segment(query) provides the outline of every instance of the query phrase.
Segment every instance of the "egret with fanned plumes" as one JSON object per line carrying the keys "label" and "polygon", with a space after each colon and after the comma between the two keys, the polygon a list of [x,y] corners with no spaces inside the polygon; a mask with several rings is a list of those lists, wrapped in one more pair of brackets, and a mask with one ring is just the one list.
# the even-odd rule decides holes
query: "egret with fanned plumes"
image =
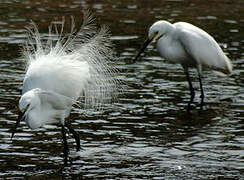
{"label": "egret with fanned plumes", "polygon": [[134,60],[135,61],[139,58],[141,54],[154,39],[157,43],[157,49],[160,55],[167,60],[172,62],[181,64],[183,68],[186,75],[187,80],[189,84],[191,98],[188,104],[188,111],[193,101],[195,96],[195,92],[190,78],[188,68],[196,68],[198,73],[198,77],[200,84],[201,94],[200,98],[201,98],[200,108],[202,109],[204,101],[204,93],[201,79],[202,69],[208,69],[213,70],[217,72],[222,75],[228,75],[232,73],[232,64],[228,57],[224,53],[212,36],[203,30],[191,24],[184,22],[179,22],[172,24],[169,22],[161,20],[154,23],[149,29],[148,37],[137,55]]}
{"label": "egret with fanned plumes", "polygon": [[27,125],[32,129],[40,128],[46,124],[59,123],[61,126],[64,149],[64,164],[67,164],[68,152],[68,148],[66,136],[66,129],[68,129],[75,139],[76,145],[76,150],[80,151],[80,142],[79,135],[71,126],[67,119],[74,104],[80,106],[81,102],[83,107],[88,107],[97,108],[113,99],[118,89],[117,86],[118,82],[115,77],[116,71],[108,62],[114,58],[114,52],[113,52],[108,29],[104,26],[97,29],[93,22],[94,19],[89,12],[85,12],[82,26],[77,31],[73,18],[71,18],[71,25],[70,32],[65,35],[64,32],[65,23],[64,19],[59,23],[53,23],[49,28],[49,34],[45,36],[39,33],[37,26],[32,22],[30,27],[28,28],[29,36],[27,43],[24,47],[23,53],[27,66],[22,89],[22,95],[19,101],[19,108],[20,112],[15,126],[13,129],[11,138],[13,138],[17,128],[22,120],[24,119]]}

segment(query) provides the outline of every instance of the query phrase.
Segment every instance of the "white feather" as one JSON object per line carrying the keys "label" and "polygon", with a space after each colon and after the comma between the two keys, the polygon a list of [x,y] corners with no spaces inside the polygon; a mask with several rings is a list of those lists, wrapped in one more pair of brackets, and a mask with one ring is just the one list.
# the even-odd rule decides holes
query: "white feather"
{"label": "white feather", "polygon": [[212,70],[219,71],[225,74],[231,74],[232,70],[232,64],[228,57],[224,53],[215,40],[208,33],[201,29],[191,24],[184,22],[179,22],[172,24],[166,21],[157,21],[150,27],[149,32],[149,37],[156,33],[157,33],[157,47],[159,52],[161,56],[170,61],[181,64],[184,68],[189,67],[194,67],[200,70],[203,68],[207,68]]}
{"label": "white feather", "polygon": [[40,34],[36,25],[32,22],[29,28],[29,38],[27,44],[24,49],[24,53],[27,65],[27,69],[22,92],[23,94],[32,89],[37,88],[47,91],[51,91],[71,98],[75,100],[79,99],[83,99],[85,104],[90,107],[96,107],[112,99],[116,93],[117,89],[117,82],[114,77],[115,73],[114,69],[108,65],[108,61],[114,58],[114,54],[110,43],[108,30],[105,26],[100,29],[96,29],[92,17],[88,12],[84,16],[84,20],[81,29],[77,30],[75,28],[74,22],[72,19],[71,32],[66,36],[62,34],[65,25],[64,20],[62,21],[60,31],[58,31],[58,24],[51,25],[48,36],[44,37]]}

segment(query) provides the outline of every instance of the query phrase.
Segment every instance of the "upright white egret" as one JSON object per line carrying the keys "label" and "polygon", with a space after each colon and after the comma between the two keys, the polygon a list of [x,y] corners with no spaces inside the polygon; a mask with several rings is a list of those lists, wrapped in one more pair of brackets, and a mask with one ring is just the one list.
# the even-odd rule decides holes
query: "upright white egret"
{"label": "upright white egret", "polygon": [[187,80],[189,84],[191,98],[188,104],[188,111],[190,108],[190,106],[194,99],[195,95],[194,89],[192,85],[188,70],[188,68],[192,68],[192,67],[197,69],[201,92],[201,102],[200,107],[202,108],[204,101],[204,93],[202,85],[201,76],[203,69],[208,69],[216,71],[227,75],[232,73],[232,64],[228,57],[226,56],[217,43],[208,33],[201,29],[191,24],[184,22],[179,22],[172,24],[163,20],[161,20],[156,22],[150,27],[147,40],[144,43],[141,49],[135,58],[134,61],[138,59],[141,54],[152,41],[155,40],[157,41],[157,49],[161,56],[167,60],[172,62],[181,64],[183,68],[186,75]]}
{"label": "upright white egret", "polygon": [[64,148],[64,164],[67,165],[68,147],[66,137],[66,127],[74,137],[77,145],[76,150],[80,151],[80,141],[78,133],[72,128],[66,119],[70,113],[72,105],[84,102],[83,105],[91,107],[100,107],[100,105],[112,99],[118,90],[117,85],[114,68],[108,64],[108,60],[112,59],[114,55],[109,37],[109,33],[107,27],[96,28],[93,23],[94,20],[89,12],[85,12],[82,25],[80,29],[76,30],[73,19],[71,17],[71,29],[69,33],[64,36],[64,20],[59,24],[52,24],[49,28],[49,34],[45,36],[39,33],[37,26],[33,22],[28,30],[29,32],[29,37],[23,52],[27,65],[26,75],[23,82],[22,95],[19,101],[19,108],[20,112],[15,126],[12,132],[12,139],[21,120],[25,119],[26,124],[33,129],[39,128],[46,124],[55,123],[60,123],[62,127],[62,133]]}

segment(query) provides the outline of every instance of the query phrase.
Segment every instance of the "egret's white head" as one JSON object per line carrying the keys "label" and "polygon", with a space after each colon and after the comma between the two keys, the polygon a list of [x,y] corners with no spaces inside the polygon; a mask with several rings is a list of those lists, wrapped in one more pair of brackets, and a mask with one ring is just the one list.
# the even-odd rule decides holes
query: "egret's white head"
{"label": "egret's white head", "polygon": [[156,22],[149,28],[148,35],[148,39],[152,40],[155,39],[157,41],[158,40],[168,32],[169,28],[172,25],[168,22],[163,20],[161,20]]}
{"label": "egret's white head", "polygon": [[139,58],[141,54],[152,41],[155,40],[157,41],[158,40],[162,37],[168,32],[169,32],[169,31],[172,26],[169,22],[161,20],[162,21],[158,21],[153,24],[149,29],[148,33],[148,37],[142,46],[139,52],[135,58],[134,61],[135,61]]}
{"label": "egret's white head", "polygon": [[15,133],[18,126],[21,120],[26,117],[30,110],[34,108],[40,104],[40,99],[38,95],[37,94],[38,91],[41,91],[38,89],[35,89],[31,90],[22,95],[19,101],[19,115],[15,126],[12,132],[12,137],[10,138],[13,138],[14,134]]}
{"label": "egret's white head", "polygon": [[41,91],[38,89],[34,89],[32,90],[31,90],[22,95],[19,101],[19,109],[21,113],[26,112],[26,114],[33,108],[39,104],[40,104],[40,99],[38,95],[37,94],[38,91]]}

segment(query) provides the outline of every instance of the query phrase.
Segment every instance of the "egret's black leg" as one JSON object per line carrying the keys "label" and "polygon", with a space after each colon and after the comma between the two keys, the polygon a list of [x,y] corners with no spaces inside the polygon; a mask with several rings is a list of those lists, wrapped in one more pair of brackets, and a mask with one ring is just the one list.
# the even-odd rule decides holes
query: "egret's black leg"
{"label": "egret's black leg", "polygon": [[73,136],[75,139],[77,147],[76,148],[77,153],[80,149],[80,141],[79,134],[72,128],[70,124],[65,121],[65,125],[73,135]]}
{"label": "egret's black leg", "polygon": [[62,133],[63,142],[64,148],[64,152],[63,150],[64,154],[64,166],[68,165],[67,164],[68,152],[69,151],[67,141],[66,135],[66,131],[64,125],[62,125],[62,131],[61,129]]}
{"label": "egret's black leg", "polygon": [[190,97],[190,102],[188,104],[188,112],[190,109],[190,107],[193,102],[195,95],[194,89],[192,85],[188,70],[189,69],[184,69],[186,76],[189,86],[191,98]]}
{"label": "egret's black leg", "polygon": [[199,70],[198,71],[198,75],[200,86],[201,92],[201,96],[200,94],[201,101],[200,108],[202,109],[204,102],[204,96],[205,98],[202,84],[201,78],[201,74]]}

